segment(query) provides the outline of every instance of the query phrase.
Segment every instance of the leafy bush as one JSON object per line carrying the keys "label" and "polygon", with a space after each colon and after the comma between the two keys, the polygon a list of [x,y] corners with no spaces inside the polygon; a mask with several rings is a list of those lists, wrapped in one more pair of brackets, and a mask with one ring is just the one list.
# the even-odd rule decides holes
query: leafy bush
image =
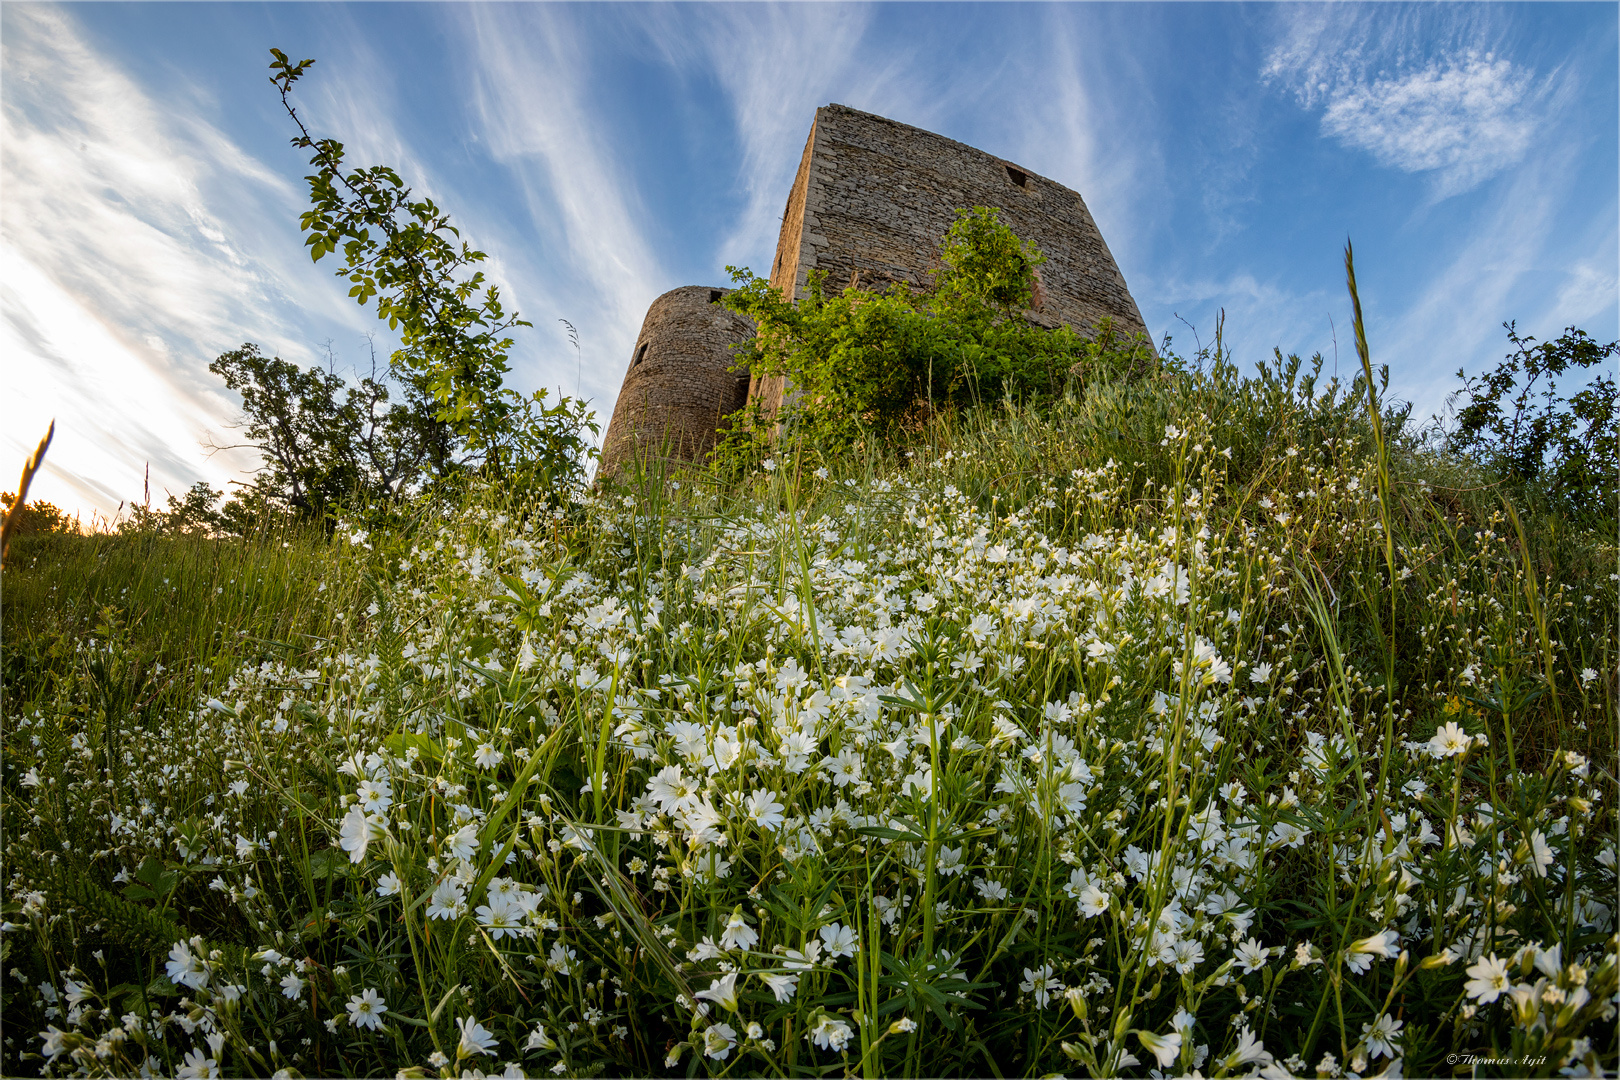
{"label": "leafy bush", "polygon": [[17,537],[30,536],[71,534],[80,531],[77,522],[53,504],[43,500],[35,500],[20,507],[16,506],[16,495],[10,492],[0,493],[0,504],[8,518],[16,514],[10,530]]}
{"label": "leafy bush", "polygon": [[882,442],[915,427],[932,411],[1011,399],[1026,402],[1052,401],[1075,382],[1109,369],[1142,366],[1153,357],[1145,341],[1118,341],[1108,324],[1086,339],[1064,325],[1051,331],[1023,317],[1034,299],[1042,254],[999,222],[994,208],[962,209],[941,244],[942,268],[932,288],[916,294],[901,282],[882,292],[853,285],[834,296],[827,295],[824,275],[812,273],[807,296],[794,304],[747,269],[730,268],[737,286],[722,303],[754,320],[758,332],[739,361],[756,377],[785,377],[792,391],[779,416],[755,414],[733,427],[721,456],[742,446],[749,455],[765,442],[764,434],[781,424],[801,432],[811,442],[832,449],[868,436]]}
{"label": "leafy bush", "polygon": [[264,357],[255,345],[250,343],[221,355],[209,367],[242,397],[247,445],[260,452],[265,466],[253,484],[262,498],[281,504],[297,515],[319,520],[342,505],[354,508],[386,504],[457,467],[459,441],[445,422],[437,419],[438,406],[406,383],[404,403],[390,404],[389,376],[372,371],[355,385],[334,371],[300,367],[275,357]]}
{"label": "leafy bush", "polygon": [[1534,337],[1519,335],[1512,322],[1503,324],[1514,350],[1491,372],[1474,378],[1458,372],[1465,385],[1458,395],[1467,403],[1456,411],[1456,426],[1449,436],[1450,448],[1472,457],[1522,489],[1539,492],[1559,508],[1613,522],[1620,520],[1620,421],[1614,376],[1602,370],[1585,388],[1565,397],[1558,394],[1558,377],[1600,365],[1620,351],[1620,342],[1600,343],[1574,326],[1554,341],[1538,343]]}

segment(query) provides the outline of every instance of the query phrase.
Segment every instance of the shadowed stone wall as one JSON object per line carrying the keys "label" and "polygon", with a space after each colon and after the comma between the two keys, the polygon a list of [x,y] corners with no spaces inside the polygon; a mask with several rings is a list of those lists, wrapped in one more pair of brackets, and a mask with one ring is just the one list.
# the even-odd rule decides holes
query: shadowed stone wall
{"label": "shadowed stone wall", "polygon": [[[1141,315],[1109,250],[1078,192],[969,146],[914,127],[835,104],[818,109],[787,204],[769,282],[791,300],[805,293],[810,270],[825,271],[827,289],[837,292],[853,282],[877,290],[896,280],[927,288],[939,263],[938,247],[958,208],[990,205],[1022,240],[1033,241],[1048,258],[1039,271],[1038,308],[1026,314],[1033,322],[1053,328],[1062,323],[1085,334],[1107,315],[1122,333],[1146,332]],[[785,383],[780,377],[756,378],[750,392],[770,411],[780,406]]]}
{"label": "shadowed stone wall", "polygon": [[663,294],[651,304],[637,339],[604,441],[598,477],[610,477],[638,452],[661,457],[667,440],[669,458],[687,461],[699,459],[714,446],[722,419],[746,404],[749,376],[731,372],[732,346],[747,341],[754,333],[751,320],[723,308],[717,301],[729,290],[688,285]]}

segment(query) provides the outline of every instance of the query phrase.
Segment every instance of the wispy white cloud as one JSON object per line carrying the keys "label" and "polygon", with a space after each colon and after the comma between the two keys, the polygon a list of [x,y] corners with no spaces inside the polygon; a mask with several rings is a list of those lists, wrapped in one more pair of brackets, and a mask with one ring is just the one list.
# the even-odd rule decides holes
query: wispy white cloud
{"label": "wispy white cloud", "polygon": [[[502,267],[531,296],[544,297],[542,307],[563,314],[578,327],[585,350],[594,358],[585,371],[584,395],[595,399],[604,422],[649,301],[670,286],[659,253],[649,238],[650,227],[624,143],[604,117],[594,92],[591,50],[576,10],[540,5],[513,8],[479,6],[459,9],[470,75],[471,111],[482,144],[495,161],[509,170],[524,199],[527,254],[509,251]],[[571,394],[574,388],[574,361],[553,321],[544,327],[536,318],[536,332],[554,337],[547,372]]]}
{"label": "wispy white cloud", "polygon": [[[1518,320],[1521,331],[1546,336],[1614,308],[1614,228],[1578,237],[1560,237],[1555,221],[1572,179],[1555,158],[1537,158],[1515,171],[1509,184],[1481,210],[1476,226],[1423,283],[1416,295],[1388,299],[1378,306],[1391,314],[1379,320],[1373,348],[1392,367],[1392,380],[1422,415],[1441,412],[1447,396],[1457,388],[1455,373],[1460,367],[1476,373],[1505,350],[1502,320]],[[1607,285],[1606,304],[1599,292]]]}
{"label": "wispy white cloud", "polygon": [[[847,5],[717,5],[688,8],[573,9],[549,6],[472,8],[455,25],[466,44],[473,118],[482,145],[509,170],[522,193],[537,259],[508,259],[508,269],[578,327],[585,347],[598,360],[587,364],[586,389],[604,418],[609,412],[646,307],[660,292],[682,284],[723,284],[719,268],[729,264],[765,266],[775,247],[781,214],[816,106],[835,100],[857,107],[905,110],[914,104],[899,73],[909,64],[904,48],[879,55],[867,39],[871,10]],[[615,118],[600,88],[604,67],[628,57],[664,68],[663,76],[684,92],[693,135],[714,138],[734,156],[719,169],[733,189],[707,198],[741,204],[716,232],[704,234],[682,221],[657,220],[649,206],[650,163]],[[670,266],[708,261],[716,270],[711,281],[687,282],[672,278]],[[558,351],[553,367],[572,377],[572,353]],[[694,179],[656,176],[656,183],[687,187]],[[663,246],[673,237],[696,250],[672,250]]]}
{"label": "wispy white cloud", "polygon": [[121,501],[141,498],[145,466],[150,462],[159,506],[165,489],[177,494],[202,473],[197,435],[228,412],[228,403],[216,397],[217,416],[186,393],[150,355],[163,353],[163,341],[130,341],[120,328],[92,316],[77,298],[56,285],[44,270],[8,242],[0,250],[4,268],[0,286],[0,347],[8,358],[6,384],[8,420],[4,447],[8,472],[17,466],[53,418],[57,433],[46,459],[46,471],[30,494],[89,517],[93,511],[109,516]]}
{"label": "wispy white cloud", "polygon": [[816,108],[834,101],[861,109],[885,108],[916,112],[899,74],[909,67],[910,49],[902,44],[881,55],[867,38],[873,15],[872,8],[852,5],[793,4],[787,5],[718,5],[700,9],[697,18],[677,18],[667,11],[650,30],[672,67],[712,78],[722,90],[724,115],[734,131],[738,150],[734,177],[745,198],[742,211],[717,244],[717,261],[724,265],[753,264],[763,272],[774,252],[783,212]]}
{"label": "wispy white cloud", "polygon": [[1437,172],[1446,192],[1466,190],[1523,159],[1537,122],[1526,105],[1532,90],[1532,76],[1506,59],[1470,54],[1396,77],[1342,87],[1329,98],[1322,119],[1323,130],[1347,145],[1369,151],[1382,164],[1409,172]]}
{"label": "wispy white cloud", "polygon": [[[1541,317],[1542,324],[1550,327],[1587,326],[1616,308],[1616,297],[1620,295],[1620,279],[1617,275],[1612,250],[1605,252],[1596,252],[1579,259],[1570,265],[1550,307]],[[1606,235],[1613,236],[1615,231],[1612,219]]]}
{"label": "wispy white cloud", "polygon": [[[1321,111],[1321,131],[1347,147],[1368,152],[1379,164],[1406,172],[1431,174],[1440,197],[1464,192],[1523,160],[1542,121],[1548,83],[1526,67],[1487,48],[1488,29],[1465,19],[1435,44],[1435,33],[1411,34],[1406,17],[1376,20],[1364,12],[1318,9],[1293,13],[1282,39],[1270,52],[1260,74],[1264,80],[1289,88],[1303,108]],[[1415,53],[1409,42],[1419,39],[1431,45],[1427,55]]]}
{"label": "wispy white cloud", "polygon": [[[1039,46],[1022,54],[1022,71],[1000,84],[1013,90],[987,112],[998,124],[1007,124],[1014,147],[1009,154],[1032,169],[1079,192],[1129,282],[1147,283],[1132,272],[1143,268],[1141,258],[1153,208],[1167,202],[1161,144],[1150,136],[1150,82],[1131,50],[1122,47],[1128,35],[1095,7],[1039,9]],[[1135,131],[1137,138],[1120,138],[1121,131]],[[1039,95],[1027,92],[1033,85],[1045,88]]]}
{"label": "wispy white cloud", "polygon": [[153,490],[179,492],[200,478],[221,487],[252,462],[241,455],[204,456],[200,438],[235,414],[236,408],[205,368],[212,357],[250,337],[299,359],[305,347],[279,333],[287,306],[320,313],[323,298],[303,292],[281,256],[255,247],[264,237],[245,223],[267,217],[293,221],[296,191],[224,136],[199,120],[172,118],[147,92],[86,43],[68,12],[28,5],[5,11],[5,102],[0,176],[6,193],[0,224],[5,241],[3,311],[9,422],[1,447],[8,461],[20,461],[53,415],[60,422],[39,496],[85,512],[113,513],[121,499],[139,493],[146,463],[151,462]]}
{"label": "wispy white cloud", "polygon": [[[1381,166],[1430,178],[1432,199],[1412,209],[1397,229],[1378,238],[1381,249],[1406,253],[1399,263],[1366,261],[1358,268],[1375,361],[1390,364],[1392,392],[1412,402],[1419,416],[1442,412],[1460,367],[1476,373],[1504,350],[1501,321],[1518,319],[1521,330],[1542,335],[1593,319],[1612,322],[1615,305],[1616,202],[1613,193],[1613,133],[1589,122],[1593,89],[1613,86],[1612,49],[1571,48],[1537,54],[1525,39],[1523,22],[1494,5],[1318,6],[1277,8],[1277,34],[1260,73],[1263,81],[1288,90],[1302,108],[1319,112],[1322,135],[1368,155]],[[1608,171],[1609,185],[1592,185],[1592,165]],[[1441,201],[1468,192],[1465,211]]]}

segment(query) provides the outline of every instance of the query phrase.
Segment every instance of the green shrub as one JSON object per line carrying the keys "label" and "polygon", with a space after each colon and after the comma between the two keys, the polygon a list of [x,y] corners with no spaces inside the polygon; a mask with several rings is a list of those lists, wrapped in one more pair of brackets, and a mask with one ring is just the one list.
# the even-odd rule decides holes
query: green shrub
{"label": "green shrub", "polygon": [[784,377],[792,389],[780,415],[753,414],[734,424],[720,453],[753,461],[778,424],[797,431],[809,442],[832,451],[867,437],[882,442],[916,429],[933,411],[1011,400],[1028,403],[1051,402],[1076,385],[1114,370],[1141,369],[1153,360],[1146,342],[1120,340],[1106,323],[1089,339],[1062,325],[1051,331],[1026,319],[1043,255],[999,222],[994,208],[962,209],[941,244],[942,269],[930,290],[915,293],[901,283],[882,292],[853,285],[829,296],[823,274],[812,273],[807,296],[794,304],[748,270],[731,268],[738,286],[722,302],[753,320],[759,332],[738,362],[756,377]]}
{"label": "green shrub", "polygon": [[1560,510],[1595,519],[1613,529],[1620,520],[1620,420],[1614,376],[1602,371],[1588,386],[1567,397],[1559,394],[1557,380],[1566,373],[1600,365],[1620,351],[1620,342],[1600,343],[1573,326],[1556,340],[1537,344],[1533,337],[1519,335],[1513,322],[1505,325],[1513,350],[1493,371],[1472,379],[1459,370],[1464,386],[1459,396],[1465,400],[1447,437],[1447,446],[1480,462],[1522,492],[1543,498]]}

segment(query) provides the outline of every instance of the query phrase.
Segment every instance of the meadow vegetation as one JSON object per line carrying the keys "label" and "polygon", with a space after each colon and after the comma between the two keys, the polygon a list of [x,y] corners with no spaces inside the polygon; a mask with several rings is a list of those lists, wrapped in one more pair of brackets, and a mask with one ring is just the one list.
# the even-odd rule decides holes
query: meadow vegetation
{"label": "meadow vegetation", "polygon": [[[864,295],[790,311],[757,286],[740,299],[779,321],[753,356],[806,384],[832,369],[816,340],[877,356],[887,325],[962,377],[854,405],[811,393],[711,464],[644,460],[594,489],[581,481],[577,405],[530,413],[484,366],[435,367],[466,343],[395,294],[420,325],[417,384],[475,458],[431,484],[315,521],[273,513],[226,535],[179,504],[115,535],[41,531],[15,539],[4,577],[5,686],[0,815],[7,851],[0,949],[7,1075],[1319,1076],[1594,1075],[1616,1068],[1617,547],[1615,502],[1589,499],[1559,460],[1574,445],[1613,455],[1613,390],[1525,458],[1510,410],[1482,411],[1465,444],[1389,403],[1356,314],[1358,377],[1341,384],[1314,361],[1277,356],[1245,376],[1219,342],[1187,359],[1134,342],[1028,339],[1016,321],[1038,257],[972,214],[957,296]],[[528,445],[485,423],[475,401],[498,401],[543,429]],[[301,136],[317,153],[316,202],[339,189],[341,150]],[[365,288],[405,263],[360,245],[347,263]],[[522,468],[523,445],[566,449]],[[285,89],[303,68],[277,54]]]}
{"label": "meadow vegetation", "polygon": [[1388,409],[1376,443],[1362,383],[1338,387],[1291,359],[1246,378],[1215,353],[1132,380],[1098,372],[1084,391],[1047,404],[940,413],[908,439],[825,455],[801,441],[739,481],[656,468],[567,502],[479,484],[421,503],[389,530],[312,529],[224,542],[187,534],[21,538],[6,580],[7,1071],[116,1075],[486,1073],[776,1075],[1294,1074],[1436,1074],[1456,1052],[1537,1061],[1482,1070],[1544,1074],[1614,1066],[1614,533],[1510,501],[1477,465],[1439,451]]}

